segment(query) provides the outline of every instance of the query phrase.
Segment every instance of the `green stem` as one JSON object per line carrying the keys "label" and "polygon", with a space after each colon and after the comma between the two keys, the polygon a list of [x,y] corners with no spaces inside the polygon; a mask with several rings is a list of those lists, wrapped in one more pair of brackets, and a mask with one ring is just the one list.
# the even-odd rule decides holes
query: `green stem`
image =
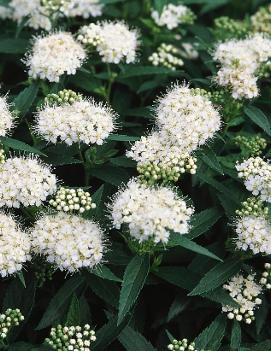
{"label": "green stem", "polygon": [[108,85],[106,91],[106,99],[109,104],[110,102],[110,100],[112,88],[113,82],[114,84],[115,77],[111,70],[110,65],[111,64],[107,64],[107,70],[109,78],[108,79]]}
{"label": "green stem", "polygon": [[79,154],[79,156],[83,164],[84,172],[85,182],[85,186],[88,186],[89,184],[90,176],[88,170],[89,167],[88,166],[86,163],[80,144],[79,144],[78,148]]}

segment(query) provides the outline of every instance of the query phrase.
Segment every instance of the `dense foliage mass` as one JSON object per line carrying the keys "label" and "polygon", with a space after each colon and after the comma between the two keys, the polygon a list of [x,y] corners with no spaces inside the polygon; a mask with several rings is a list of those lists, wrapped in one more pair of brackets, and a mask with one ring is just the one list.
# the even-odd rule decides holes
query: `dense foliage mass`
{"label": "dense foliage mass", "polygon": [[0,350],[19,351],[166,351],[271,351],[270,305],[271,277],[271,109],[271,4],[262,0],[0,0],[0,322]]}

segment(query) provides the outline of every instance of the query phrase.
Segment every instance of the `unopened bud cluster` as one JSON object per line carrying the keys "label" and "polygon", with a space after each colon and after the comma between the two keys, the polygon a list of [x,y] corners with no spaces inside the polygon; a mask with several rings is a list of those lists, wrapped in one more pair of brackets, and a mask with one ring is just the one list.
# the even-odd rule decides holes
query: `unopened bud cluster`
{"label": "unopened bud cluster", "polygon": [[268,207],[264,206],[264,203],[258,198],[254,197],[250,197],[245,201],[241,203],[241,208],[238,210],[236,210],[236,214],[241,217],[249,216],[260,217],[268,218]]}
{"label": "unopened bud cluster", "polygon": [[3,150],[0,146],[0,164],[3,164],[5,162],[6,158],[4,148]]}
{"label": "unopened bud cluster", "polygon": [[252,28],[254,32],[260,32],[271,33],[271,5],[269,5],[265,7],[261,7],[252,17],[251,15],[251,20]]}
{"label": "unopened bud cluster", "polygon": [[53,275],[55,271],[55,267],[51,264],[50,264],[43,260],[39,258],[38,258],[34,265],[34,271],[37,282],[38,287],[42,287],[46,281],[51,281],[53,277]]}
{"label": "unopened bud cluster", "polygon": [[200,349],[196,349],[195,344],[194,342],[190,343],[187,339],[183,339],[179,341],[175,339],[174,339],[171,344],[168,345],[168,350],[173,351],[204,351],[203,349],[199,350]]}
{"label": "unopened bud cluster", "polygon": [[177,182],[182,174],[186,173],[195,174],[197,169],[196,161],[197,163],[197,158],[189,155],[180,155],[179,159],[175,157],[175,158],[169,162],[169,166],[161,163],[159,164],[152,163],[136,166],[139,173],[139,178],[144,184],[152,185],[159,181],[163,184],[170,182]]}
{"label": "unopened bud cluster", "polygon": [[62,11],[63,9],[63,5],[67,4],[70,1],[68,0],[42,0],[41,3],[42,7],[43,5],[46,10],[47,10],[49,14],[54,14],[55,12]]}
{"label": "unopened bud cluster", "polygon": [[228,283],[223,285],[223,289],[227,290],[232,299],[239,304],[239,307],[234,307],[227,305],[222,305],[222,312],[227,313],[227,317],[232,320],[234,319],[239,322],[243,321],[247,324],[251,324],[255,319],[254,313],[258,306],[262,304],[262,299],[258,297],[262,294],[262,286],[258,284],[255,280],[255,274],[251,274],[246,277],[240,274],[238,274],[232,278]]}
{"label": "unopened bud cluster", "polygon": [[19,309],[8,309],[2,314],[0,314],[0,340],[2,340],[6,338],[8,333],[12,327],[18,326],[20,323],[20,322],[24,320],[24,317]]}
{"label": "unopened bud cluster", "polygon": [[269,263],[265,263],[264,267],[265,269],[262,273],[260,280],[260,284],[266,289],[270,290],[271,288],[271,264]]}
{"label": "unopened bud cluster", "polygon": [[65,90],[62,90],[57,93],[48,94],[45,99],[44,101],[45,105],[50,105],[48,106],[67,104],[72,104],[76,101],[81,101],[82,99],[82,95],[73,91],[74,90],[67,89],[63,89]]}
{"label": "unopened bud cluster", "polygon": [[260,66],[257,73],[260,79],[261,78],[269,78],[271,74],[271,61],[269,61],[265,63]]}
{"label": "unopened bud cluster", "polygon": [[59,351],[91,351],[91,344],[96,340],[95,331],[91,329],[87,323],[84,327],[78,326],[65,326],[59,325],[51,330],[49,338],[46,338],[45,341],[52,349]]}
{"label": "unopened bud cluster", "polygon": [[258,136],[252,137],[248,137],[239,135],[237,136],[236,136],[234,140],[235,144],[245,149],[250,156],[259,156],[266,147],[267,145],[267,143],[265,139],[257,135]]}
{"label": "unopened bud cluster", "polygon": [[238,21],[226,16],[222,16],[215,19],[214,23],[215,27],[214,28],[214,32],[216,39],[221,40],[231,38],[241,38],[245,36],[248,32],[249,28],[248,29],[248,25],[249,24],[244,21]]}
{"label": "unopened bud cluster", "polygon": [[88,210],[96,208],[96,204],[92,202],[92,199],[89,192],[87,192],[80,188],[78,189],[72,189],[61,187],[57,192],[54,199],[49,200],[49,204],[59,211],[70,212],[75,211],[81,213],[83,213]]}
{"label": "unopened bud cluster", "polygon": [[175,70],[177,66],[178,67],[183,66],[184,62],[183,61],[179,56],[180,54],[180,50],[176,47],[170,44],[167,44],[163,43],[158,47],[157,52],[155,52],[147,59],[155,66],[162,66]]}

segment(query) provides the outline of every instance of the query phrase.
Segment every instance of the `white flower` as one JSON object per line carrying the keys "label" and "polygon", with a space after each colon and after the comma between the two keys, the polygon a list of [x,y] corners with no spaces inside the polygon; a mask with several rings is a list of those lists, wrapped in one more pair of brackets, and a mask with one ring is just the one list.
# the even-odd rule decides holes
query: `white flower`
{"label": "white flower", "polygon": [[13,121],[14,119],[10,111],[9,112],[9,107],[5,97],[1,97],[0,95],[0,136],[4,136],[12,129],[13,125]]}
{"label": "white flower", "polygon": [[245,216],[238,219],[237,218],[235,230],[237,236],[235,239],[235,243],[237,248],[244,251],[251,250],[255,254],[260,254],[258,253],[269,255],[271,254],[271,226],[267,220],[263,217]]}
{"label": "white flower", "polygon": [[27,206],[40,206],[47,198],[47,197],[55,192],[57,187],[56,182],[56,176],[52,174],[49,167],[43,164],[35,158],[25,157],[14,157],[6,160],[6,162],[0,166],[0,207],[5,206],[19,208],[20,205]]}
{"label": "white flower", "polygon": [[173,70],[175,70],[177,66],[178,67],[183,66],[184,62],[183,61],[179,56],[180,56],[180,50],[176,47],[170,44],[167,44],[163,43],[158,47],[157,52],[155,52],[147,59],[155,66],[164,66]]}
{"label": "white flower", "polygon": [[78,216],[67,214],[63,212],[60,212],[55,215],[46,215],[40,218],[35,224],[30,234],[34,253],[44,255],[49,263],[53,264],[61,270],[65,270],[71,273],[85,267],[90,268],[101,262],[104,250],[103,237],[103,233],[100,227],[92,221],[84,219]]}
{"label": "white flower", "polygon": [[254,314],[255,309],[263,302],[259,297],[262,293],[262,287],[255,282],[255,274],[251,274],[246,277],[240,274],[236,274],[227,284],[224,284],[223,288],[228,291],[230,296],[241,306],[239,307],[234,307],[227,305],[222,305],[222,311],[226,313],[229,319],[235,319],[240,322],[243,321],[247,324],[251,324],[251,322],[255,319]]}
{"label": "white flower", "polygon": [[191,10],[187,7],[183,5],[179,5],[169,4],[165,6],[164,6],[160,15],[158,11],[153,10],[151,14],[151,15],[155,22],[158,26],[165,26],[170,30],[177,28],[180,24],[187,23],[191,23],[193,20],[194,15],[193,14]]}
{"label": "white flower", "polygon": [[136,30],[132,30],[123,22],[110,22],[104,21],[104,22],[96,24],[91,23],[90,25],[82,27],[79,32],[78,39],[80,41],[84,44],[96,47],[97,52],[101,57],[103,62],[109,63],[113,63],[117,64],[123,61],[128,64],[134,62],[136,59],[136,52],[138,45],[138,34]]}
{"label": "white flower", "polygon": [[182,199],[171,189],[164,187],[148,187],[140,183],[135,180],[131,180],[124,189],[121,189],[114,197],[110,207],[113,226],[117,229],[121,229],[122,225],[127,227],[131,236],[140,242],[152,240],[156,243],[160,242],[167,243],[171,230],[180,234],[186,234],[189,230],[189,222],[190,218],[193,213],[193,208],[187,207],[186,202]]}
{"label": "white flower", "polygon": [[218,112],[214,107],[208,97],[197,94],[186,86],[175,85],[165,96],[161,98],[156,108],[156,123],[159,129],[164,131],[171,135],[171,140],[175,140],[175,144],[177,144],[180,149],[180,153],[184,153],[189,154],[214,136],[214,134],[221,128],[221,119]]}
{"label": "white flower", "polygon": [[99,0],[68,0],[70,1],[65,1],[64,5],[62,7],[62,11],[66,17],[75,17],[80,16],[84,18],[94,17],[101,16],[102,14],[103,4],[99,4]]}
{"label": "white flower", "polygon": [[271,202],[271,165],[267,162],[265,162],[262,158],[258,157],[252,157],[240,163],[241,164],[237,163],[236,168],[238,172],[238,176],[244,180],[244,184],[247,190],[252,192],[253,196],[260,196],[261,200],[264,201]]}
{"label": "white flower", "polygon": [[6,19],[10,19],[12,16],[12,9],[10,7],[6,6],[1,6],[0,4],[0,19],[4,20]]}
{"label": "white flower", "polygon": [[30,254],[30,249],[31,245],[30,240],[27,234],[21,230],[11,216],[0,212],[0,276],[4,278],[5,277],[14,273],[21,270],[23,266],[23,264],[31,259]]}
{"label": "white flower", "polygon": [[224,43],[220,43],[217,47],[212,58],[220,63],[221,67],[219,70],[215,79],[218,84],[222,86],[229,87],[232,91],[233,98],[237,99],[246,98],[250,99],[256,97],[259,93],[257,85],[257,72],[262,63],[266,62],[271,56],[271,39],[257,32],[256,34],[243,40],[230,40]]}
{"label": "white flower", "polygon": [[72,103],[63,104],[59,106],[55,105],[51,106],[48,105],[37,113],[37,117],[36,132],[49,142],[56,143],[58,141],[62,141],[69,145],[82,142],[86,144],[96,144],[101,145],[104,141],[115,128],[114,123],[117,115],[108,107],[96,102],[92,100],[83,99]]}
{"label": "white flower", "polygon": [[29,68],[29,76],[35,79],[39,78],[43,79],[47,79],[51,82],[58,82],[60,77],[64,74],[71,75],[75,74],[77,69],[82,65],[85,58],[86,58],[86,54],[81,44],[75,41],[71,33],[65,32],[57,32],[44,37],[39,37],[35,39],[32,51],[28,56],[25,63]]}

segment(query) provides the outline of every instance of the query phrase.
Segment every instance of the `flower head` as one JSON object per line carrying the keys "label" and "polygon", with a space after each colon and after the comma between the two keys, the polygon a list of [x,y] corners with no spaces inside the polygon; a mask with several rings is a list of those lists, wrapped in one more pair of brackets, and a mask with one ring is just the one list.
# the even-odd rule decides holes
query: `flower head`
{"label": "flower head", "polygon": [[5,97],[1,97],[0,95],[0,136],[4,136],[12,129],[14,122],[14,117],[13,117],[11,112],[10,112],[8,104]]}
{"label": "flower head", "polygon": [[62,7],[62,11],[66,17],[75,17],[79,16],[85,18],[101,16],[102,14],[103,6],[104,5],[99,2],[99,0],[68,0],[70,1],[65,1],[65,2]]}
{"label": "flower head", "polygon": [[34,253],[45,256],[47,261],[53,264],[62,271],[67,271],[71,273],[75,272],[84,267],[91,268],[101,262],[104,250],[103,233],[100,227],[94,222],[75,215],[68,214],[60,212],[54,215],[45,215],[38,219],[30,233],[32,240],[32,244]]}
{"label": "flower head", "polygon": [[111,212],[113,227],[119,229],[123,226],[127,227],[131,236],[141,242],[152,240],[156,243],[160,242],[167,243],[171,230],[180,234],[186,234],[189,230],[189,224],[190,218],[193,213],[193,208],[187,206],[185,201],[181,198],[171,189],[164,187],[149,187],[132,179],[125,188],[120,190],[114,197],[112,202],[109,207]]}
{"label": "flower head", "polygon": [[19,325],[24,319],[24,317],[19,309],[12,309],[8,308],[5,312],[0,314],[0,341],[6,339],[9,332],[12,328]]}
{"label": "flower head", "polygon": [[0,212],[0,276],[5,277],[21,270],[24,264],[31,259],[30,254],[31,243],[29,238],[27,234],[21,230],[17,224],[11,216]]}
{"label": "flower head", "polygon": [[115,128],[115,124],[116,114],[108,107],[100,103],[96,103],[93,99],[89,100],[85,99],[81,99],[73,102],[74,103],[65,103],[61,105],[46,106],[37,113],[36,127],[35,125],[36,132],[46,140],[53,143],[60,141],[64,142],[69,145],[75,143],[96,144],[101,145],[104,141]]}
{"label": "flower head", "polygon": [[136,53],[138,46],[138,31],[130,29],[124,22],[109,22],[105,21],[98,24],[90,24],[81,28],[77,39],[86,46],[95,47],[103,62],[117,64],[123,61],[128,64],[134,62],[136,59]]}
{"label": "flower head", "polygon": [[41,163],[37,158],[29,157],[15,157],[9,158],[0,166],[0,207],[5,206],[19,208],[21,205],[26,206],[39,206],[46,200],[48,196],[53,194],[57,188],[57,180],[55,175],[51,171],[49,167]]}
{"label": "flower head", "polygon": [[75,74],[76,70],[81,66],[86,56],[86,54],[81,44],[75,41],[71,33],[65,32],[57,32],[44,37],[40,37],[36,38],[31,52],[28,56],[25,62],[29,69],[29,76],[35,79],[39,78],[48,80],[51,82],[58,82],[60,78],[63,74],[71,75]]}

